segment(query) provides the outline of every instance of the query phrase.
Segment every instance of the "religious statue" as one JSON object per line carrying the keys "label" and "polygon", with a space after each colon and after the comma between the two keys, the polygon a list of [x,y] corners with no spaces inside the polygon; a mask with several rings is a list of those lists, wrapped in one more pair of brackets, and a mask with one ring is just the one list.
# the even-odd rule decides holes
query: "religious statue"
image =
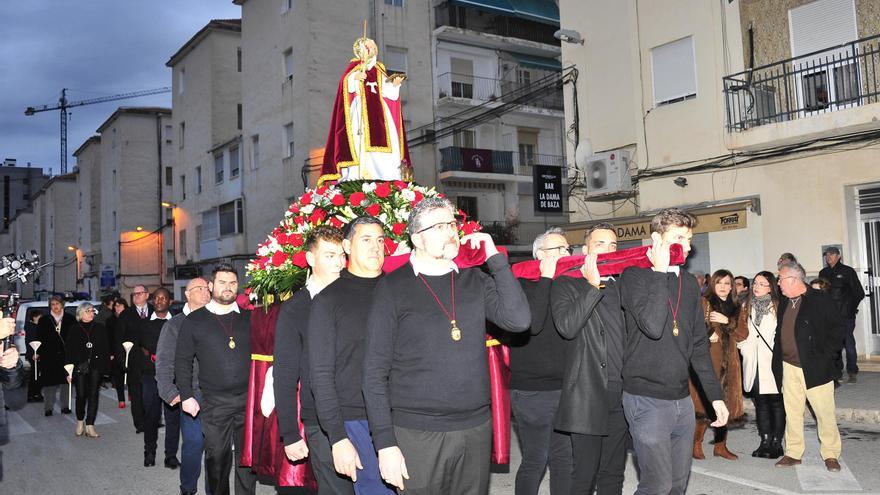
{"label": "religious statue", "polygon": [[364,34],[353,43],[354,56],[341,77],[334,103],[319,184],[329,181],[366,180],[411,180],[411,166],[403,121],[402,106],[399,98],[400,86],[405,78],[404,74],[389,74],[382,63],[377,60],[378,50],[375,41],[366,37],[366,22]]}

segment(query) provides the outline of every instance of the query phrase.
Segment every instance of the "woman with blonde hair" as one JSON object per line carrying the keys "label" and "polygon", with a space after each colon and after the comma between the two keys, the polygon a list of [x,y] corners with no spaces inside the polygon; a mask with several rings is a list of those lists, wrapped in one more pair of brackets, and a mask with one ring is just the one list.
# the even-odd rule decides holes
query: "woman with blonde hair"
{"label": "woman with blonde hair", "polygon": [[110,351],[106,331],[103,324],[94,321],[95,309],[91,303],[85,302],[78,306],[76,312],[77,324],[70,329],[65,342],[66,352],[66,362],[74,365],[73,377],[68,377],[68,381],[72,381],[76,389],[76,435],[95,438],[99,436],[94,427],[98,407],[101,378],[109,367],[109,357]]}

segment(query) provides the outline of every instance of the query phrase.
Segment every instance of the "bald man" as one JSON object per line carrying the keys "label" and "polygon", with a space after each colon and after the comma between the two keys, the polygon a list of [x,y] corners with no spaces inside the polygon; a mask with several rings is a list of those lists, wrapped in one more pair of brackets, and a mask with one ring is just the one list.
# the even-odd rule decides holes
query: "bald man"
{"label": "bald man", "polygon": [[[156,377],[160,397],[171,407],[176,407],[180,400],[180,393],[175,383],[174,368],[176,345],[181,326],[185,318],[192,312],[206,305],[211,298],[207,280],[201,278],[196,278],[189,281],[185,290],[186,303],[181,314],[175,316],[165,323],[159,338],[156,363]],[[197,493],[197,483],[201,473],[201,461],[204,445],[200,419],[186,414],[180,414],[180,431],[183,437],[183,443],[181,451],[180,470],[181,494]],[[194,365],[193,388],[198,391],[198,374],[196,365]],[[166,459],[166,465],[173,464],[175,460]]]}

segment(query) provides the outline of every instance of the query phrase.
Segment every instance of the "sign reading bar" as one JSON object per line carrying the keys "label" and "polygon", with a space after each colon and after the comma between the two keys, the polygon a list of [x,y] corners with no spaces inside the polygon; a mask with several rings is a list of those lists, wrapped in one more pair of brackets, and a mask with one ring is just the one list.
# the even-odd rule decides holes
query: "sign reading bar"
{"label": "sign reading bar", "polygon": [[534,201],[534,211],[548,213],[562,213],[562,168],[557,166],[535,165],[533,167]]}

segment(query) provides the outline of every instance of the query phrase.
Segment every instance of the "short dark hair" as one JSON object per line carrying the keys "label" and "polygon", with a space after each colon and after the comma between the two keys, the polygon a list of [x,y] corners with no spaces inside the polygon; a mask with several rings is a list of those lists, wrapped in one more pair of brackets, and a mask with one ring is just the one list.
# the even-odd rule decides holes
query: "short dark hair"
{"label": "short dark hair", "polygon": [[172,298],[171,292],[166,288],[164,287],[160,287],[153,291],[152,296],[155,298],[160,292],[164,293],[169,300],[173,299]]}
{"label": "short dark hair", "polygon": [[602,230],[609,230],[613,232],[617,235],[616,227],[612,224],[607,222],[601,222],[594,225],[587,230],[584,235],[584,244],[588,243],[589,238],[595,231]]}
{"label": "short dark hair", "polygon": [[102,305],[106,306],[109,304],[114,303],[114,302],[116,298],[114,295],[110,294],[103,296],[101,300]]}
{"label": "short dark hair", "polygon": [[129,303],[125,298],[121,297],[117,297],[114,301],[114,305],[117,304],[121,304],[126,309],[130,308],[129,307]]}
{"label": "short dark hair", "polygon": [[749,288],[750,286],[750,281],[747,277],[743,276],[737,276],[734,278],[734,282],[737,280],[741,280],[743,284],[744,287]]}
{"label": "short dark hair", "polygon": [[357,227],[361,225],[378,225],[384,230],[384,224],[376,218],[371,216],[359,216],[350,221],[346,226],[344,232],[344,239],[351,240],[355,235]]}
{"label": "short dark hair", "polygon": [[305,242],[305,251],[312,251],[318,244],[322,240],[336,244],[340,244],[344,237],[343,232],[339,229],[330,225],[321,225],[314,228],[308,235]]}
{"label": "short dark hair", "polygon": [[234,267],[229,263],[225,262],[221,262],[212,270],[211,275],[211,282],[214,283],[217,273],[224,272],[232,273],[236,275],[236,279],[238,276],[238,274]]}
{"label": "short dark hair", "polygon": [[662,235],[671,227],[684,227],[692,229],[697,225],[697,219],[693,214],[678,208],[667,208],[662,210],[651,219],[651,231]]}

